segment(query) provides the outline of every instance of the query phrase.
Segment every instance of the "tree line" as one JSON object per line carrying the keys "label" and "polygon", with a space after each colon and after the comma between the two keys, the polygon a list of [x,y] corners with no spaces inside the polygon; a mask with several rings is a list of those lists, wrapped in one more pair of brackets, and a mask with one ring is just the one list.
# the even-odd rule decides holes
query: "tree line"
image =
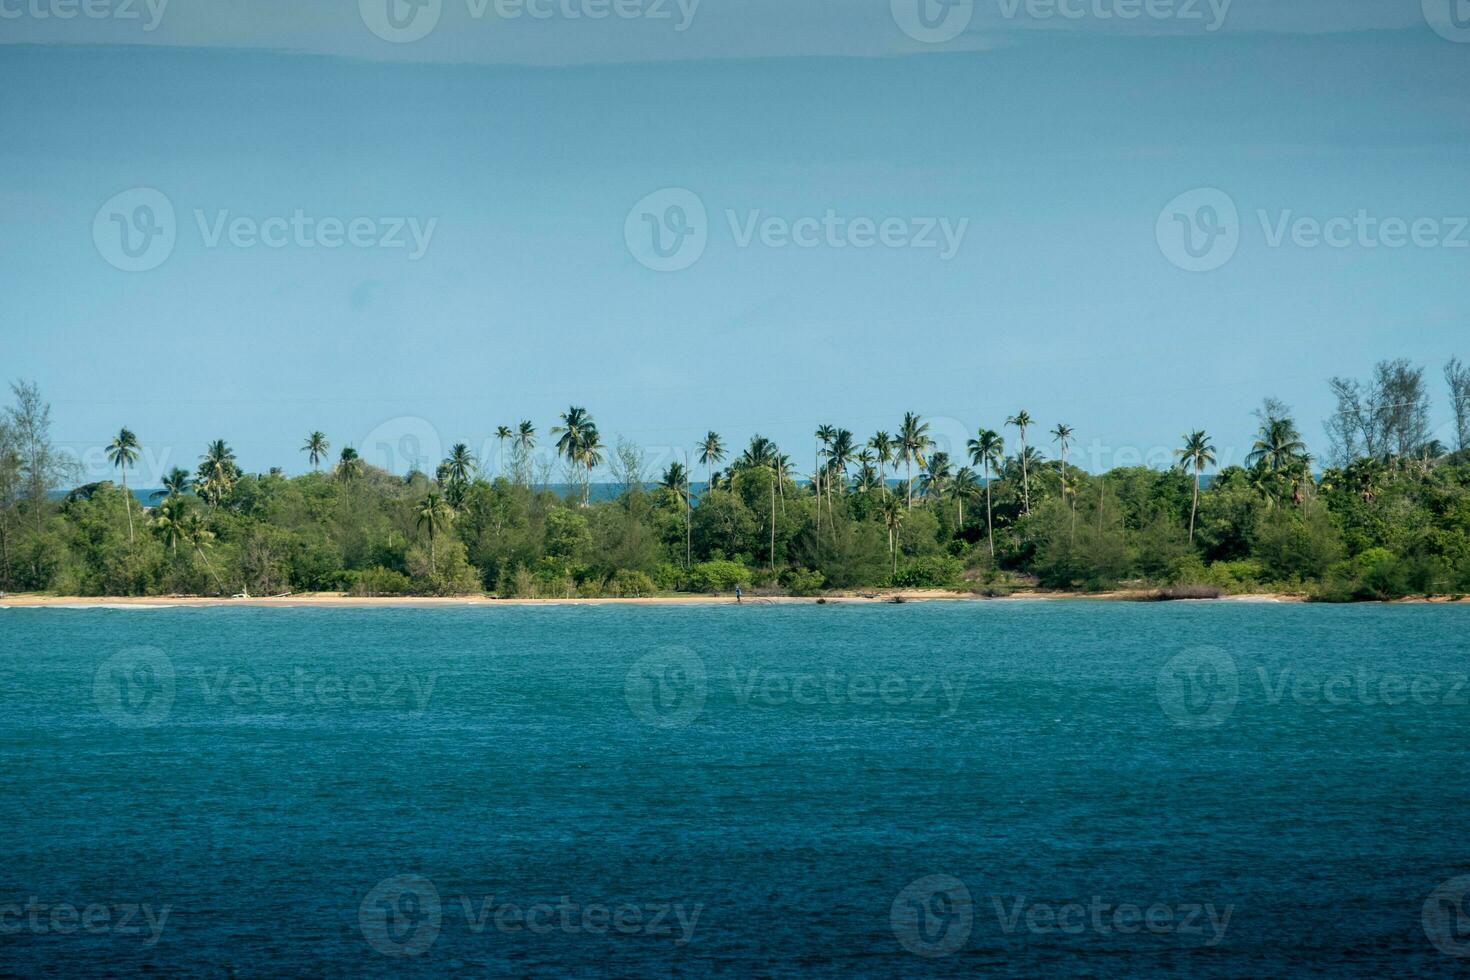
{"label": "tree line", "polygon": [[[1454,446],[1433,437],[1426,370],[1402,360],[1382,361],[1366,379],[1331,378],[1337,408],[1326,424],[1327,455],[1315,459],[1288,406],[1268,398],[1256,412],[1256,435],[1243,465],[1218,466],[1214,439],[1202,429],[1181,434],[1174,468],[1122,467],[1095,474],[1068,461],[1076,430],[1063,422],[1047,427],[1021,409],[993,428],[981,427],[955,455],[934,445],[929,424],[916,412],[865,438],[835,424],[817,427],[805,466],[760,434],[738,451],[713,430],[660,474],[649,474],[646,452],[622,438],[608,446],[588,409],[572,405],[547,432],[548,447],[567,469],[568,490],[550,490],[536,424],[528,420],[495,428],[499,462],[494,473],[461,441],[432,472],[389,473],[314,430],[301,443],[311,473],[245,473],[226,439],[209,442],[192,471],[174,467],[145,505],[128,489],[143,443],[129,427],[120,428],[106,450],[118,479],[75,485],[75,463],[51,442],[51,410],[36,385],[17,381],[0,423],[0,590],[88,595],[249,594],[342,590],[361,595],[489,593],[517,597],[626,596],[755,588],[810,595],[825,589],[949,586],[999,594],[1021,586],[1093,591],[1122,585],[1179,588],[1185,595],[1281,589],[1332,601],[1470,592],[1470,370],[1456,358],[1445,367]],[[620,489],[611,499],[592,500],[593,473],[609,469]],[[691,482],[697,464],[705,486]]]}

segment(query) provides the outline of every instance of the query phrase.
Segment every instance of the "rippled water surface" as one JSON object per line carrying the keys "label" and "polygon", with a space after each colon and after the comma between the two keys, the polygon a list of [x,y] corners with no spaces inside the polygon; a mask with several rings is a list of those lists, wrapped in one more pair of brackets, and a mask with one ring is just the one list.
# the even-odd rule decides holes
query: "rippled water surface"
{"label": "rippled water surface", "polygon": [[1470,850],[1463,828],[1470,784],[1470,607],[1321,607],[1216,603],[975,602],[895,605],[302,609],[0,610],[0,793],[6,816],[0,874],[0,973],[78,975],[140,970],[197,975],[464,973],[511,975],[1141,976],[1448,975],[1469,967],[1470,918],[1457,916]]}

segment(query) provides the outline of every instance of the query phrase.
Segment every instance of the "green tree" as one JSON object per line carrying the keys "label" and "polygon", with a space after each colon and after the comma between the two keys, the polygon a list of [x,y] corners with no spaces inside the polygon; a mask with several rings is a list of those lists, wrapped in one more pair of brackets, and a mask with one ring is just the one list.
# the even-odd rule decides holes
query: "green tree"
{"label": "green tree", "polygon": [[330,448],[330,444],[323,432],[318,430],[310,433],[300,450],[307,453],[314,471],[319,470],[320,462],[325,459]]}
{"label": "green tree", "polygon": [[131,516],[131,496],[127,486],[127,467],[137,461],[139,453],[139,443],[133,432],[124,426],[107,448],[108,460],[120,470],[122,487],[129,531],[129,541],[130,547],[134,542],[133,522]]}
{"label": "green tree", "polygon": [[448,529],[454,515],[453,510],[447,501],[437,492],[429,491],[417,504],[415,510],[415,527],[420,530],[426,530],[429,539],[431,572],[437,574],[436,538]]}
{"label": "green tree", "polygon": [[991,466],[998,463],[1004,451],[1004,441],[997,432],[982,427],[975,438],[968,440],[967,447],[971,455],[972,464],[982,466],[986,502],[987,524],[987,535],[990,557],[994,559],[993,513],[991,489]]}
{"label": "green tree", "polygon": [[713,483],[713,467],[726,458],[726,449],[719,434],[710,430],[698,447],[699,451],[698,461],[707,467],[707,487]]}
{"label": "green tree", "polygon": [[1028,459],[1026,452],[1026,428],[1034,423],[1032,417],[1023,409],[1007,419],[1005,424],[1017,427],[1019,431],[1021,447],[1020,460],[1022,468],[1023,502],[1024,511],[1028,516],[1031,511],[1029,493],[1029,475],[1027,463]]}
{"label": "green tree", "polygon": [[915,413],[907,412],[903,419],[898,436],[898,454],[905,464],[907,489],[906,494],[907,508],[912,510],[913,496],[913,484],[912,466],[916,463],[921,467],[925,465],[925,454],[931,443],[929,435],[929,424],[921,420],[920,416]]}
{"label": "green tree", "polygon": [[1204,430],[1196,430],[1183,436],[1184,446],[1175,451],[1175,455],[1179,457],[1178,465],[1184,470],[1193,472],[1193,491],[1188,534],[1188,541],[1192,546],[1194,539],[1194,531],[1199,502],[1202,469],[1216,462],[1215,449]]}

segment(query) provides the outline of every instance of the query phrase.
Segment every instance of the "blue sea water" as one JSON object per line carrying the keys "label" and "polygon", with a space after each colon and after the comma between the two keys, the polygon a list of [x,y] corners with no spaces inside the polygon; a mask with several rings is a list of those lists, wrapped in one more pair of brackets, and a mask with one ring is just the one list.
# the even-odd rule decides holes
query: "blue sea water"
{"label": "blue sea water", "polygon": [[1016,602],[628,607],[0,609],[0,795],[5,811],[0,872],[0,974],[75,976],[144,972],[190,976],[461,974],[532,976],[1450,976],[1470,968],[1470,842],[1462,828],[1470,792],[1470,607]]}

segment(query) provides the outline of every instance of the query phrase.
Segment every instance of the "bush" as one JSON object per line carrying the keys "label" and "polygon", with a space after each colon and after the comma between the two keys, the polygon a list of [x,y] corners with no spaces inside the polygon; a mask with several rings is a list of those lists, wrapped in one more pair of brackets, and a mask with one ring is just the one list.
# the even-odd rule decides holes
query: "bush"
{"label": "bush", "polygon": [[650,596],[657,592],[657,588],[652,578],[641,571],[621,569],[614,574],[605,591],[611,595],[624,598]]}
{"label": "bush", "polygon": [[717,560],[699,563],[693,566],[688,577],[692,591],[711,592],[731,591],[738,586],[748,586],[751,581],[751,570],[742,564],[726,560]]}
{"label": "bush", "polygon": [[366,597],[407,595],[413,591],[412,581],[402,573],[380,566],[364,570],[343,572],[343,580],[350,595]]}
{"label": "bush", "polygon": [[892,584],[897,587],[908,588],[933,588],[951,586],[959,580],[963,572],[963,564],[959,559],[945,555],[931,555],[908,560],[892,578]]}
{"label": "bush", "polygon": [[817,570],[793,569],[784,574],[784,583],[788,592],[794,596],[812,596],[818,594],[825,580],[823,573]]}

